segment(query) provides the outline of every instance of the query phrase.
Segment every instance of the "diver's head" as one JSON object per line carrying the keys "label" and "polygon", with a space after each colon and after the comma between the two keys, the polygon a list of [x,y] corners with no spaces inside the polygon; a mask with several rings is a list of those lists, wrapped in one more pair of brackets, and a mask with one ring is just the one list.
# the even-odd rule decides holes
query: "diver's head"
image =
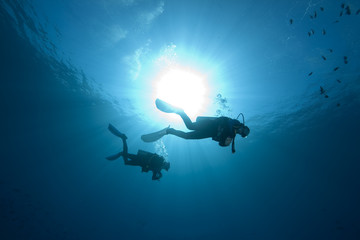
{"label": "diver's head", "polygon": [[237,134],[240,134],[243,138],[247,137],[250,132],[250,129],[242,123],[241,124],[238,120],[234,120],[234,125],[233,125],[235,130]]}
{"label": "diver's head", "polygon": [[[235,120],[234,118],[233,121],[233,126],[235,130],[236,133],[241,135],[244,138],[248,136],[250,132],[250,128],[245,125],[245,118],[243,113],[240,113]],[[237,120],[241,114],[243,122],[241,123]]]}
{"label": "diver's head", "polygon": [[243,127],[239,129],[240,131],[241,132],[237,132],[244,138],[247,137],[249,135],[250,131],[249,127],[248,127],[244,125],[243,126]]}
{"label": "diver's head", "polygon": [[163,170],[164,168],[167,172],[169,170],[170,166],[170,162],[164,162],[163,165]]}

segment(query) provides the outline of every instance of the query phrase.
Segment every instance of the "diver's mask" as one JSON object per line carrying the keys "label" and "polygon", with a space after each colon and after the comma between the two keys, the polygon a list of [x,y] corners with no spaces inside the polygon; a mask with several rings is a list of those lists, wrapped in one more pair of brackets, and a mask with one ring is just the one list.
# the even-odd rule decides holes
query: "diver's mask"
{"label": "diver's mask", "polygon": [[240,134],[243,138],[245,138],[249,135],[250,131],[250,129],[246,126],[244,125],[242,128],[242,130]]}
{"label": "diver's mask", "polygon": [[244,138],[245,138],[249,135],[250,131],[249,126],[248,128],[245,124],[245,121],[243,113],[241,113],[237,116],[236,120],[238,119],[240,115],[242,115],[243,121],[243,123],[240,123],[239,121],[239,125],[234,126],[235,129],[237,133],[238,133]]}

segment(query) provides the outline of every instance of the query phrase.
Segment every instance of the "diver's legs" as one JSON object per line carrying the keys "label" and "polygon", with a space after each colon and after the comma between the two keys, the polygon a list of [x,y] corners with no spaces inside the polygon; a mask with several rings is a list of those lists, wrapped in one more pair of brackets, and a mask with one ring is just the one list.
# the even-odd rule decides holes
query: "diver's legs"
{"label": "diver's legs", "polygon": [[123,151],[113,155],[106,157],[107,160],[115,160],[122,156],[124,159],[125,165],[128,160],[129,155],[128,152],[128,148],[126,140],[127,139],[125,135],[122,137],[121,138],[123,142]]}
{"label": "diver's legs", "polygon": [[125,135],[123,136],[125,137],[121,137],[121,138],[123,142],[123,152],[122,157],[123,155],[124,162],[126,165],[129,161],[128,158],[130,154],[128,154],[128,148],[126,139],[127,139]]}
{"label": "diver's legs", "polygon": [[111,161],[114,160],[118,159],[119,157],[123,156],[123,152],[119,152],[119,153],[106,157],[106,159]]}
{"label": "diver's legs", "polygon": [[128,161],[128,151],[127,142],[126,143],[127,136],[126,135],[122,133],[111,124],[108,125],[108,130],[113,134],[116,136],[121,138],[123,142],[123,152],[120,152],[114,155],[107,157],[106,159],[110,160],[114,160],[122,156],[123,156],[125,162]]}
{"label": "diver's legs", "polygon": [[[140,161],[140,160],[137,155],[131,154],[127,154],[127,158],[124,157],[124,161],[125,165],[141,166]],[[129,158],[130,160],[127,159]]]}
{"label": "diver's legs", "polygon": [[188,116],[184,111],[180,111],[176,113],[182,118],[184,123],[189,130],[196,130],[196,126],[197,124],[191,121],[191,120]]}
{"label": "diver's legs", "polygon": [[203,131],[199,131],[185,132],[171,128],[167,129],[167,134],[169,134],[177,136],[184,139],[202,139],[212,137],[211,133],[210,133]]}
{"label": "diver's legs", "polygon": [[107,160],[115,160],[122,156],[124,159],[125,166],[126,165],[139,165],[139,159],[137,155],[126,153],[128,154],[124,154],[124,152],[119,152],[119,153],[106,157]]}
{"label": "diver's legs", "polygon": [[108,125],[108,130],[113,134],[118,137],[127,139],[126,135],[122,133],[111,124]]}

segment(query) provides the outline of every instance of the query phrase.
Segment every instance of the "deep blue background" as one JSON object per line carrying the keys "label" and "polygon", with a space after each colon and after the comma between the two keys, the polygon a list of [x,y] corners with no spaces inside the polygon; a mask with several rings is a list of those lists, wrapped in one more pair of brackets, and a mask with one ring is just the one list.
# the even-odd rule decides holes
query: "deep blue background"
{"label": "deep blue background", "polygon": [[[164,139],[171,167],[160,181],[151,181],[151,174],[141,173],[139,168],[123,165],[122,161],[108,162],[103,158],[121,149],[121,142],[107,131],[107,124],[111,122],[128,135],[130,152],[135,152],[139,149],[154,151],[153,147],[140,141],[139,136],[144,133],[151,121],[147,122],[135,113],[123,112],[129,105],[128,101],[119,102],[120,110],[112,101],[104,99],[89,84],[85,76],[78,82],[78,70],[41,52],[25,37],[21,35],[2,5],[0,27],[0,80],[1,137],[0,166],[0,239],[260,239],[360,239],[360,180],[359,147],[360,119],[358,47],[350,45],[345,52],[354,47],[351,70],[336,73],[346,86],[337,91],[336,84],[330,85],[337,100],[323,98],[318,91],[320,84],[310,85],[309,89],[315,88],[314,94],[305,95],[306,99],[294,105],[288,104],[289,110],[274,106],[272,114],[259,112],[247,122],[252,130],[249,140],[237,141],[237,153],[232,155],[230,149],[217,147],[216,143],[206,140],[197,142],[171,138]],[[279,72],[285,75],[292,70],[279,67]],[[319,68],[308,69],[305,62],[304,75]],[[348,42],[358,43],[350,33]],[[330,77],[334,72],[330,71],[322,76]],[[285,85],[278,92],[292,88]],[[303,66],[293,66],[295,72]],[[267,94],[278,96],[276,91]],[[339,63],[343,54],[338,55]],[[338,47],[334,41],[333,48]]]}

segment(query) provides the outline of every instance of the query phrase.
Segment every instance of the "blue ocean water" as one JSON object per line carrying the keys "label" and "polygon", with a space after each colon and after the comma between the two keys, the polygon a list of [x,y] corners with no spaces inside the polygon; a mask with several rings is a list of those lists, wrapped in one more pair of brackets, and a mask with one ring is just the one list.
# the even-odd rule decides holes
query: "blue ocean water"
{"label": "blue ocean water", "polygon": [[[1,127],[0,190],[0,239],[282,239],[360,239],[360,155],[359,151],[360,117],[360,27],[360,1],[249,1],[147,1],[143,0],[99,1],[50,1],[0,0]],[[251,132],[247,139],[236,138],[236,153],[232,155],[230,147],[221,148],[212,140],[183,140],[170,135],[153,144],[141,142],[140,135],[171,125],[186,130],[180,120],[161,113],[154,106],[153,84],[159,71],[170,66],[181,66],[194,69],[206,76],[209,85],[208,104],[202,115],[235,117],[242,111]],[[122,150],[121,141],[106,130],[109,122],[128,135],[129,152],[136,153],[139,149],[163,155],[171,164],[169,171],[164,171],[161,181],[151,181],[151,173],[142,173],[140,167],[124,166],[122,159],[110,162],[105,157]]]}

